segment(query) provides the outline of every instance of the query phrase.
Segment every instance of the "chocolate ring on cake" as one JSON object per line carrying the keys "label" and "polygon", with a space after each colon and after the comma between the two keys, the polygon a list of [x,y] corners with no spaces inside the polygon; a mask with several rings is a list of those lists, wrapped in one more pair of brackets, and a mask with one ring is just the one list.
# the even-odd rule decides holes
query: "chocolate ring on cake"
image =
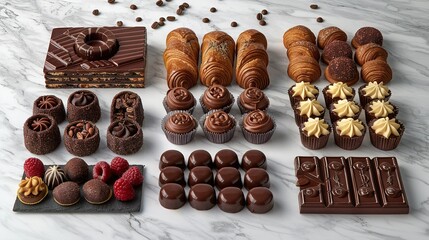
{"label": "chocolate ring on cake", "polygon": [[122,155],[127,155],[135,153],[140,150],[143,144],[143,134],[142,130],[140,126],[136,121],[128,119],[118,120],[110,124],[107,131],[107,145],[110,150],[117,154]]}
{"label": "chocolate ring on cake", "polygon": [[46,96],[41,96],[37,98],[34,102],[33,107],[33,115],[40,114],[46,114],[52,116],[58,124],[64,121],[66,116],[65,109],[63,103],[61,99],[53,95],[44,95]]}
{"label": "chocolate ring on cake", "polygon": [[78,156],[85,156],[89,155],[93,153],[98,149],[100,141],[99,131],[95,124],[89,121],[83,120],[79,120],[68,124],[65,129],[64,136],[64,143],[67,150],[72,154]]}
{"label": "chocolate ring on cake", "polygon": [[93,92],[86,90],[80,90],[71,94],[68,99],[67,104],[67,117],[69,122],[80,120],[85,120],[90,121],[95,123],[100,119],[101,113],[99,102],[97,96]]}
{"label": "chocolate ring on cake", "polygon": [[112,100],[110,116],[111,122],[118,121],[116,120],[130,119],[138,122],[141,126],[143,122],[144,118],[144,111],[141,99],[138,94],[131,91],[122,91],[114,96],[113,100]]}
{"label": "chocolate ring on cake", "polygon": [[40,155],[46,154],[51,152],[55,150],[61,142],[61,138],[58,126],[56,122],[53,117],[45,114],[38,114],[32,116],[26,120],[23,127],[25,147],[32,153]]}
{"label": "chocolate ring on cake", "polygon": [[79,33],[76,38],[74,46],[76,54],[81,57],[88,60],[96,60],[107,59],[114,55],[118,48],[117,42],[114,34],[109,30],[105,28],[100,27],[98,28],[88,28]]}

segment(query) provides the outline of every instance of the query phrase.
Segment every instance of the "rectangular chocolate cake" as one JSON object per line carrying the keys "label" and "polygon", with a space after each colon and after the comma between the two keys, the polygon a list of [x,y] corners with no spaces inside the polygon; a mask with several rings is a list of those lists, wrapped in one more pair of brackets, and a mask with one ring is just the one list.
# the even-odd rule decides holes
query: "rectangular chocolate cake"
{"label": "rectangular chocolate cake", "polygon": [[74,28],[57,28],[53,29],[44,67],[45,81],[47,88],[75,88],[93,87],[97,88],[118,87],[144,87],[144,76],[146,60],[147,46],[147,36],[145,27],[78,27]]}

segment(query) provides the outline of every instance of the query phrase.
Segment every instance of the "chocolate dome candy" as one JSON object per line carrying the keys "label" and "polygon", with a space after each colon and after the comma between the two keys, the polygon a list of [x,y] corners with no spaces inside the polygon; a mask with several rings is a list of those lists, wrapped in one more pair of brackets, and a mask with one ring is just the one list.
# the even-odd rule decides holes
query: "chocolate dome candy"
{"label": "chocolate dome candy", "polygon": [[161,188],[159,195],[159,201],[161,205],[165,208],[170,209],[177,209],[182,207],[186,202],[187,201],[185,192],[184,188],[180,185],[175,183],[168,183],[164,185]]}
{"label": "chocolate dome candy", "polygon": [[218,151],[215,156],[214,159],[215,168],[220,169],[224,167],[230,167],[239,168],[239,163],[237,154],[233,151],[229,149],[223,149],[219,151]]}
{"label": "chocolate dome candy", "polygon": [[246,205],[250,212],[255,213],[265,213],[269,211],[273,208],[274,203],[273,196],[272,192],[267,188],[263,187],[256,187],[249,190],[249,191],[246,198]]}
{"label": "chocolate dome candy", "polygon": [[212,208],[216,205],[216,197],[214,188],[210,185],[206,184],[195,184],[197,185],[192,186],[189,192],[189,194],[188,199],[190,204],[194,209],[201,210],[208,210]]}
{"label": "chocolate dome candy", "polygon": [[249,150],[243,155],[241,163],[241,166],[243,170],[247,171],[252,168],[258,168],[267,169],[267,163],[265,154],[259,150],[253,149],[254,150]]}
{"label": "chocolate dome candy", "polygon": [[347,37],[346,33],[339,28],[334,26],[330,26],[320,30],[317,39],[317,43],[320,48],[323,49],[330,43],[337,40],[342,41],[347,41]]}
{"label": "chocolate dome candy", "polygon": [[94,122],[94,123],[98,121],[101,115],[101,112],[98,99],[96,95],[92,92],[87,90],[80,90],[71,94],[68,99],[67,104],[67,118],[69,122],[72,122],[80,120],[85,120]]}
{"label": "chocolate dome candy", "polygon": [[175,166],[185,170],[186,167],[185,162],[183,154],[179,151],[175,150],[167,150],[161,155],[160,159],[159,168],[160,170],[168,166]]}
{"label": "chocolate dome candy", "polygon": [[190,170],[188,178],[188,183],[190,187],[191,187],[197,184],[203,183],[208,184],[213,186],[214,184],[213,175],[212,171],[209,167],[203,166],[197,166]]}
{"label": "chocolate dome candy", "polygon": [[242,182],[241,178],[240,173],[236,168],[232,167],[225,167],[220,169],[219,169],[216,175],[215,180],[217,188],[220,190],[226,187],[236,187],[241,188],[242,186]]}
{"label": "chocolate dome candy", "polygon": [[234,100],[234,98],[227,88],[223,86],[218,84],[214,84],[206,89],[204,93],[200,98],[200,103],[204,113],[206,113],[211,110],[217,109],[221,109],[226,112],[228,113],[230,110],[233,104]]}
{"label": "chocolate dome candy", "polygon": [[53,195],[54,201],[58,204],[62,206],[70,206],[75,204],[79,201],[81,196],[80,194],[80,190],[79,186],[76,182],[68,181],[62,183],[56,187],[53,191]]}
{"label": "chocolate dome candy", "polygon": [[58,126],[56,122],[53,117],[45,114],[37,114],[39,115],[34,115],[27,119],[23,126],[24,138],[24,143],[26,148],[32,153],[40,155],[49,153],[55,150],[61,142],[61,138]]}
{"label": "chocolate dome candy", "polygon": [[42,114],[46,114],[52,116],[58,124],[59,124],[65,120],[66,112],[65,114],[65,109],[63,103],[61,99],[53,95],[44,95],[46,96],[41,96],[34,101],[33,108],[33,115]]}
{"label": "chocolate dome candy", "polygon": [[82,183],[86,181],[88,179],[89,175],[88,165],[87,164],[83,159],[79,158],[73,158],[68,161],[64,167],[64,171],[68,180],[78,183]]}
{"label": "chocolate dome candy", "polygon": [[126,119],[120,120],[111,123],[107,130],[107,145],[110,150],[117,154],[122,155],[127,155],[135,153],[139,151],[143,144],[143,133],[140,126],[138,122],[130,119]]}
{"label": "chocolate dome candy", "polygon": [[196,104],[196,100],[192,94],[189,90],[183,87],[175,87],[169,90],[168,91],[166,97],[164,98],[163,105],[168,114],[168,112],[176,110],[181,110],[190,112],[192,114],[193,111]]}
{"label": "chocolate dome candy", "polygon": [[239,96],[237,103],[242,114],[256,109],[265,110],[268,108],[269,104],[269,100],[267,96],[265,95],[263,91],[258,88],[254,87],[249,87],[251,88],[246,88]]}
{"label": "chocolate dome candy", "polygon": [[267,171],[261,168],[252,168],[247,171],[244,177],[244,187],[248,190],[252,189],[256,187],[270,187],[269,175],[268,175]]}
{"label": "chocolate dome candy", "polygon": [[352,50],[350,46],[347,42],[341,41],[334,41],[326,45],[326,46],[322,54],[322,60],[324,63],[329,64],[331,60],[332,60],[339,57],[346,57],[352,59],[353,54]]}
{"label": "chocolate dome candy", "polygon": [[169,141],[174,144],[181,145],[189,143],[195,137],[196,131],[198,125],[196,120],[189,112],[183,111],[172,111],[167,114],[162,121],[161,126],[162,124],[162,129],[166,136]]}
{"label": "chocolate dome candy", "polygon": [[223,211],[229,213],[235,213],[240,211],[244,208],[245,202],[244,195],[241,189],[236,187],[228,187],[221,189],[218,195],[217,202],[219,208]]}
{"label": "chocolate dome candy", "polygon": [[64,170],[60,167],[56,165],[52,165],[54,166],[49,166],[47,170],[45,171],[44,180],[49,189],[53,189],[60,184],[66,180],[66,176]]}
{"label": "chocolate dome candy", "polygon": [[111,105],[110,118],[111,122],[127,119],[133,120],[137,122],[141,126],[143,122],[144,118],[144,111],[141,99],[138,94],[131,91],[122,91],[114,96]]}
{"label": "chocolate dome candy", "polygon": [[359,75],[356,64],[355,63],[352,59],[345,57],[339,57],[332,60],[331,60],[328,66],[325,70],[325,76],[328,81],[332,83],[341,82],[345,83],[349,86],[350,86],[356,83],[359,79]]}
{"label": "chocolate dome candy", "polygon": [[283,38],[283,43],[286,49],[288,49],[292,43],[299,41],[308,41],[315,44],[316,42],[316,38],[314,34],[310,29],[306,27],[301,25],[297,25],[289,29],[284,33]]}
{"label": "chocolate dome candy", "polygon": [[187,165],[189,170],[190,170],[197,166],[206,166],[211,168],[213,164],[211,155],[210,154],[210,153],[205,150],[199,149],[201,150],[196,150],[191,153],[188,159]]}
{"label": "chocolate dome candy", "polygon": [[161,170],[159,176],[159,186],[161,187],[166,184],[169,183],[175,183],[179,184],[184,187],[185,187],[186,183],[184,177],[184,173],[182,169],[178,167],[173,166],[169,166],[162,169]]}
{"label": "chocolate dome candy", "polygon": [[359,46],[364,45],[368,43],[375,43],[381,46],[382,46],[383,42],[383,38],[382,34],[378,29],[371,27],[362,27],[356,32],[354,37],[351,42],[354,48],[358,48]]}
{"label": "chocolate dome candy", "polygon": [[85,156],[89,155],[93,153],[98,149],[100,141],[100,137],[98,128],[92,122],[84,120],[80,120],[68,124],[65,129],[64,134],[64,143],[67,150],[72,154],[78,156]]}
{"label": "chocolate dome candy", "polygon": [[112,189],[104,182],[98,179],[91,179],[84,184],[82,188],[83,192],[83,195],[87,202],[91,203],[92,204],[102,204],[108,201],[112,196]]}

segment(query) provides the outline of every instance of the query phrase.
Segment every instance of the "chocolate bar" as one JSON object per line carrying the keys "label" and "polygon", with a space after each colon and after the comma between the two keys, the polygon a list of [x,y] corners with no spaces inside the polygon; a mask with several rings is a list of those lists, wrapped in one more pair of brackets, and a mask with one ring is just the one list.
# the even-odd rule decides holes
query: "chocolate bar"
{"label": "chocolate bar", "polygon": [[45,81],[46,87],[50,88],[95,87],[103,88],[108,87],[144,87],[144,77],[147,47],[146,46],[147,36],[145,27],[90,27],[88,28],[79,27],[75,28],[57,28],[53,29],[44,67]]}
{"label": "chocolate bar", "polygon": [[295,158],[295,172],[297,179],[296,185],[301,188],[298,196],[300,208],[300,213],[319,213],[342,214],[407,214],[409,211],[409,207],[402,182],[398,165],[396,158],[392,157],[377,157],[373,159],[366,157],[350,157],[346,159],[343,157],[324,157],[320,159],[314,156],[299,156]]}

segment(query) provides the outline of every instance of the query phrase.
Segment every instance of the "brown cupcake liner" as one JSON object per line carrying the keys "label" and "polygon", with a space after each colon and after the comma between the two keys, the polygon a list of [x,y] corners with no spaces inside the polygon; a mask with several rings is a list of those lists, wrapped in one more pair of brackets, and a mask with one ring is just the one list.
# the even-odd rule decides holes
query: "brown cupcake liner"
{"label": "brown cupcake liner", "polygon": [[74,92],[69,96],[67,103],[67,120],[70,122],[74,122],[80,120],[86,120],[95,123],[100,119],[101,115],[101,111],[98,98],[95,93],[92,92],[87,90],[79,90],[78,92],[87,92],[93,94],[94,98],[92,102],[87,105],[83,106],[76,106],[71,103],[72,98],[73,96],[76,92]]}
{"label": "brown cupcake liner", "polygon": [[[322,92],[325,100],[325,104],[326,106],[330,106],[332,103],[336,101],[341,100],[340,98],[332,98],[332,96],[328,96],[330,95],[327,93],[328,88],[332,84],[328,85],[324,88],[323,88]],[[352,96],[348,96],[346,99],[350,101],[353,101],[356,94],[356,92],[354,88],[352,88]]]}
{"label": "brown cupcake liner", "polygon": [[334,102],[329,106],[329,112],[331,123],[333,124],[339,120],[345,118],[352,118],[356,120],[360,118],[359,117],[362,111],[362,107],[358,104],[355,102],[358,107],[359,107],[359,111],[354,115],[350,117],[345,116],[343,117],[338,116],[338,115],[333,112],[333,104],[337,102],[338,102],[338,100]]}
{"label": "brown cupcake liner", "polygon": [[123,118],[133,120],[139,123],[140,127],[141,126],[143,125],[144,117],[144,110],[142,102],[140,97],[137,93],[130,91],[122,91],[118,93],[113,97],[111,105],[110,118],[111,123],[115,121],[116,121],[115,118],[114,114],[115,112],[115,100],[120,96],[126,93],[134,94],[137,95],[138,99],[138,103],[137,105],[133,107],[135,118],[136,119],[134,119],[127,117]]}
{"label": "brown cupcake liner", "polygon": [[[373,119],[377,119],[380,118],[375,116],[369,112],[369,106],[371,102],[378,100],[378,99],[374,100],[373,100],[367,103],[364,109],[366,122],[368,125]],[[386,116],[384,117],[394,118],[398,115],[399,111],[398,106],[397,108],[394,104],[390,104],[394,107],[393,113],[389,114]]]}
{"label": "brown cupcake liner", "polygon": [[314,136],[307,136],[307,135],[303,129],[304,125],[305,124],[301,124],[299,127],[300,134],[301,140],[302,145],[307,148],[313,150],[315,150],[323,148],[327,145],[331,131],[331,127],[328,128],[329,132],[329,134],[327,135],[323,135],[318,138]]}
{"label": "brown cupcake liner", "polygon": [[[33,107],[33,115],[40,114],[46,114],[52,116],[59,125],[61,123],[65,120],[66,116],[65,108],[61,99],[53,95],[44,95],[46,96],[41,96],[37,98],[34,102]],[[40,101],[42,97],[51,97],[55,99],[58,103],[59,104],[49,109],[42,109],[37,106],[37,103]]]}
{"label": "brown cupcake liner", "polygon": [[[128,155],[133,154],[139,151],[143,145],[143,133],[139,123],[136,121],[129,119],[123,120],[118,120],[111,123],[108,128],[106,136],[107,140],[107,147],[113,152],[119,155]],[[123,121],[128,121],[133,123],[137,128],[137,132],[133,135],[126,138],[122,138],[114,136],[111,132],[112,128],[117,125],[117,123]]]}
{"label": "brown cupcake liner", "polygon": [[336,145],[345,150],[354,150],[360,147],[363,141],[366,131],[366,127],[364,124],[364,129],[361,136],[350,137],[346,136],[340,136],[340,135],[337,131],[336,127],[336,123],[334,123],[333,126],[334,137],[335,143]]}
{"label": "brown cupcake liner", "polygon": [[[298,127],[303,123],[307,121],[309,117],[306,115],[300,115],[299,113],[299,109],[298,111],[297,106],[299,103],[300,102],[296,103],[294,108],[295,122]],[[326,110],[324,107],[324,109],[320,116],[310,116],[310,118],[318,118],[323,119],[325,115]]]}
{"label": "brown cupcake liner", "polygon": [[389,100],[391,96],[391,93],[390,88],[388,94],[384,99],[377,99],[379,98],[373,99],[367,96],[364,96],[362,91],[365,86],[366,88],[367,84],[365,84],[360,87],[359,86],[358,92],[360,104],[361,106],[365,106],[370,102],[374,100],[383,100],[387,101]]}
{"label": "brown cupcake liner", "polygon": [[164,97],[163,101],[163,105],[166,112],[167,113],[171,112],[172,111],[185,111],[191,114],[192,115],[194,110],[197,103],[196,98],[195,100],[195,96],[194,98],[193,96],[194,104],[191,108],[183,110],[173,110],[168,107],[167,102],[167,97],[168,96]]}
{"label": "brown cupcake liner", "polygon": [[316,85],[315,88],[319,91],[316,95],[315,93],[315,98],[310,98],[308,97],[303,99],[299,97],[300,98],[293,97],[292,89],[295,85],[296,84],[292,85],[288,90],[288,93],[290,101],[290,103],[293,110],[295,106],[295,105],[297,102],[309,99],[316,99],[316,101],[318,97],[320,92],[318,87]]}
{"label": "brown cupcake liner", "polygon": [[73,154],[73,155],[81,157],[90,155],[96,151],[98,149],[100,141],[100,137],[99,130],[96,125],[92,122],[90,122],[94,128],[95,132],[94,135],[88,138],[83,139],[79,139],[71,137],[68,134],[69,127],[76,124],[77,123],[82,121],[83,120],[79,120],[70,123],[65,127],[64,134],[64,143],[65,147],[69,153]]}
{"label": "brown cupcake liner", "polygon": [[[245,109],[243,105],[241,104],[240,97],[239,97],[237,101],[237,104],[242,115],[252,111],[254,110],[251,110]],[[267,107],[263,109],[259,109],[259,110],[266,111],[268,110],[269,106],[268,104],[268,107]]]}
{"label": "brown cupcake liner", "polygon": [[235,100],[234,96],[230,92],[231,103],[228,105],[220,109],[208,109],[206,105],[204,104],[203,100],[204,94],[201,95],[199,99],[199,102],[201,106],[204,113],[205,114],[209,112],[209,111],[216,110],[222,110],[227,113],[229,113],[231,109],[234,104]]}
{"label": "brown cupcake liner", "polygon": [[175,133],[167,130],[165,127],[166,122],[169,117],[176,113],[184,113],[184,112],[188,113],[190,112],[179,110],[175,110],[177,111],[171,111],[162,119],[161,123],[161,127],[167,139],[170,142],[177,145],[184,145],[192,141],[194,138],[196,134],[198,126],[198,123],[196,119],[191,115],[193,119],[195,122],[195,128],[191,131],[187,133]]}
{"label": "brown cupcake liner", "polygon": [[226,132],[222,133],[214,133],[207,130],[204,125],[206,117],[212,113],[220,110],[211,110],[202,116],[199,121],[205,135],[207,139],[211,142],[219,144],[225,143],[229,141],[233,138],[235,131],[236,127],[236,123],[237,123],[234,116],[230,114],[228,114],[233,120],[234,121],[234,125],[231,129]]}
{"label": "brown cupcake liner", "polygon": [[[57,124],[55,120],[52,116],[45,114],[38,114],[32,116],[28,118],[24,124],[23,128],[24,138],[24,144],[28,151],[34,154],[43,155],[49,153],[53,151],[58,147],[61,142],[61,137],[59,129]],[[48,118],[51,122],[51,124],[46,130],[38,132],[30,129],[31,122],[35,119],[40,117],[44,117]]]}
{"label": "brown cupcake liner", "polygon": [[404,125],[400,122],[398,121],[396,122],[400,124],[399,132],[400,134],[401,135],[392,137],[386,138],[383,136],[375,133],[375,132],[371,127],[373,124],[377,119],[372,119],[374,120],[371,120],[368,126],[369,131],[370,135],[370,139],[373,146],[381,150],[387,151],[395,149],[399,144],[400,142],[405,129]]}
{"label": "brown cupcake liner", "polygon": [[244,138],[249,142],[255,144],[261,144],[265,143],[269,141],[273,135],[276,129],[276,122],[274,118],[270,116],[273,122],[273,127],[270,131],[263,133],[256,133],[250,132],[245,129],[243,125],[243,121],[247,114],[243,115],[239,123],[239,125],[242,131]]}

